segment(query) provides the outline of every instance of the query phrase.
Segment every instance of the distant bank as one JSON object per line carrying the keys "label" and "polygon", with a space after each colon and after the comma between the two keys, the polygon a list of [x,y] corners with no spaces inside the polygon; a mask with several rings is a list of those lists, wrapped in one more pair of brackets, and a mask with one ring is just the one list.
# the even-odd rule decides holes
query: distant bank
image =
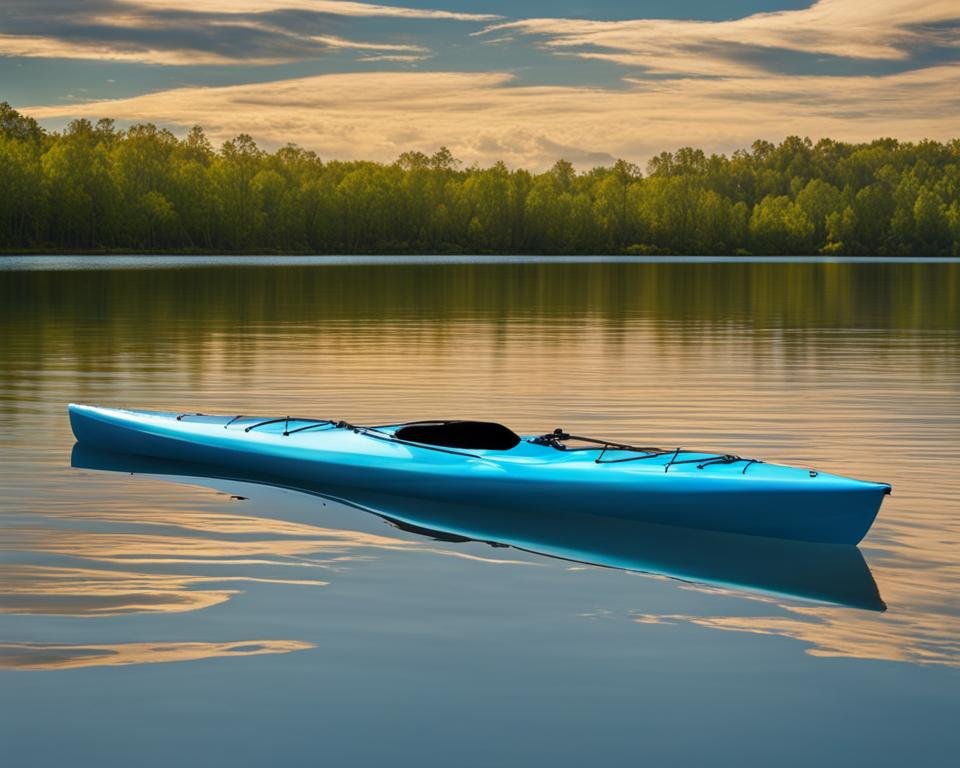
{"label": "distant bank", "polygon": [[891,268],[897,265],[949,264],[951,280],[956,268],[960,268],[960,257],[804,256],[617,256],[591,255],[546,256],[538,255],[224,255],[114,254],[110,255],[83,254],[41,255],[0,255],[0,272],[33,272],[128,270],[169,270],[246,267],[256,268],[360,266],[373,268],[388,266],[491,266],[595,265],[599,267],[624,264],[649,265],[711,265],[735,268],[739,265],[778,265],[788,268],[814,264],[872,265]]}
{"label": "distant bank", "polygon": [[149,124],[118,131],[111,120],[75,121],[62,133],[50,133],[6,104],[0,108],[0,253],[123,254],[279,254],[692,255],[960,256],[960,141],[906,143],[884,138],[863,145],[790,137],[776,145],[762,140],[728,157],[686,147],[654,157],[644,171],[625,161],[580,172],[563,159],[541,174],[502,165],[464,168],[444,147],[435,153],[405,152],[393,163],[327,161],[294,145],[266,153],[244,134],[215,149],[198,126],[183,138]]}

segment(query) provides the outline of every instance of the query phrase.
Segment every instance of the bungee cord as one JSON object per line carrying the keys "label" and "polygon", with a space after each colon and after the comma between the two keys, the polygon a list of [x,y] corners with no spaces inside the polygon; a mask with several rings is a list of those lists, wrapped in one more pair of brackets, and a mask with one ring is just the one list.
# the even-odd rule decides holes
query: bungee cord
{"label": "bungee cord", "polygon": [[[734,454],[712,454],[707,451],[677,447],[676,449],[665,449],[649,446],[639,446],[603,439],[570,434],[558,427],[552,432],[529,439],[531,443],[548,446],[561,451],[600,451],[594,462],[598,464],[610,464],[645,460],[670,455],[670,459],[664,466],[664,472],[668,472],[672,466],[684,464],[696,464],[696,468],[701,470],[713,465],[745,462],[741,475],[745,473],[752,464],[763,463],[760,459],[740,457]],[[608,451],[623,451],[639,453],[641,455],[604,459]],[[587,446],[568,446],[565,441],[573,441],[591,443]],[[684,459],[678,458],[684,454],[698,454],[697,458]]]}
{"label": "bungee cord", "polygon": [[[551,447],[559,451],[569,452],[584,451],[600,451],[593,463],[598,464],[614,464],[652,459],[669,456],[669,460],[664,465],[664,472],[677,465],[695,464],[699,471],[715,465],[726,465],[744,462],[741,474],[745,474],[751,465],[763,463],[761,459],[741,457],[735,454],[715,454],[708,451],[680,448],[666,449],[650,446],[641,446],[604,439],[571,434],[558,427],[551,432],[527,439],[528,443]],[[326,427],[332,429],[346,429],[371,438],[449,454],[484,460],[489,460],[489,456],[403,439],[390,432],[382,431],[387,427],[357,425],[341,420],[307,418],[286,416],[258,421],[243,428],[245,433],[273,424],[284,424],[283,436],[288,437],[295,434]],[[178,421],[195,417],[211,418],[206,414],[196,412],[180,414],[176,417]],[[634,456],[607,458],[608,452],[621,451],[639,454]],[[224,425],[227,430],[245,416],[239,414],[229,419]],[[409,422],[396,426],[401,427],[418,424],[443,422],[429,421],[425,422]],[[590,443],[583,446],[569,446],[568,441]],[[303,424],[290,430],[290,423]],[[694,454],[695,458],[680,458],[687,454]]]}

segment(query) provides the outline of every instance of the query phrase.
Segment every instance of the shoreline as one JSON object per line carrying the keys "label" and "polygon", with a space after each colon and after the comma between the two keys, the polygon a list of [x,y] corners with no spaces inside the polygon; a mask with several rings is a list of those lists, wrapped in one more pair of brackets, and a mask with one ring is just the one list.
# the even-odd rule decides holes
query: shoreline
{"label": "shoreline", "polygon": [[170,253],[118,253],[54,253],[0,254],[0,271],[11,271],[131,268],[138,269],[148,268],[259,266],[269,267],[318,266],[432,265],[447,266],[526,264],[690,264],[711,265],[734,264],[890,264],[960,264],[960,257],[841,256],[835,255],[780,256],[758,255],[727,256],[707,255],[656,255],[652,256],[589,254],[577,255],[471,254],[312,254],[216,253],[200,254]]}
{"label": "shoreline", "polygon": [[577,259],[630,259],[653,260],[663,259],[732,260],[738,261],[761,260],[813,260],[828,261],[851,260],[904,261],[958,261],[960,256],[923,256],[828,253],[799,253],[789,254],[740,252],[728,253],[682,253],[660,252],[641,253],[621,251],[617,252],[566,252],[450,251],[391,251],[321,252],[308,250],[298,251],[272,251],[265,249],[237,251],[191,249],[175,250],[99,249],[0,249],[0,259],[44,257],[57,258],[117,257],[132,258],[176,257],[189,258],[375,258],[409,258],[414,259],[453,258],[474,259],[478,258]]}

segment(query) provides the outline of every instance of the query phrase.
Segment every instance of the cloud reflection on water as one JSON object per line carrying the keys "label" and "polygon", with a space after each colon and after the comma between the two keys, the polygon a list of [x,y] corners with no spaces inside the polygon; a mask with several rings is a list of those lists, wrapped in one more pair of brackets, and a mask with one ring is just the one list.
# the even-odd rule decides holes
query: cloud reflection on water
{"label": "cloud reflection on water", "polygon": [[0,568],[0,612],[45,615],[90,616],[113,616],[134,613],[168,613],[199,610],[224,602],[238,592],[233,589],[196,588],[205,583],[224,580],[173,574],[159,574],[63,567],[50,567],[27,565],[10,565]]}
{"label": "cloud reflection on water", "polygon": [[82,645],[31,643],[0,643],[0,669],[45,670],[103,666],[119,666],[135,664],[180,662],[223,657],[243,657],[267,654],[280,654],[313,648],[311,643],[286,640],[258,640],[226,642],[167,642]]}
{"label": "cloud reflection on water", "polygon": [[643,624],[689,624],[711,629],[784,637],[800,641],[808,646],[807,653],[813,656],[879,660],[960,667],[960,618],[940,615],[935,623],[931,617],[920,612],[907,612],[867,618],[848,610],[807,606],[779,604],[785,615],[771,616],[741,616],[733,615],[701,616],[677,614],[632,614],[633,621]]}

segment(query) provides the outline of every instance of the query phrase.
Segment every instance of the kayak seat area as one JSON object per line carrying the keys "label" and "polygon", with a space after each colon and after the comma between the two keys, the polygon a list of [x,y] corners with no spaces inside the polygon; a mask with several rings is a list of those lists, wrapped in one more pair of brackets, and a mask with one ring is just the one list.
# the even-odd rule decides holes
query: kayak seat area
{"label": "kayak seat area", "polygon": [[436,422],[417,422],[403,425],[393,434],[396,438],[407,441],[442,447],[481,450],[508,450],[519,444],[521,438],[510,429],[498,423],[471,421],[440,421]]}

